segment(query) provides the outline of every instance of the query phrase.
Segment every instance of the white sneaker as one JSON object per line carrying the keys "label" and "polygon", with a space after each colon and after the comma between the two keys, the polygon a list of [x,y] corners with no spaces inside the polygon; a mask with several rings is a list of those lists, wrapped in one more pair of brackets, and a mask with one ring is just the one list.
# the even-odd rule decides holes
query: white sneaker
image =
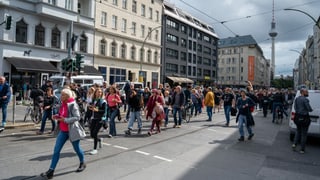
{"label": "white sneaker", "polygon": [[98,153],[99,152],[95,149],[91,150],[89,153],[90,155],[94,155]]}

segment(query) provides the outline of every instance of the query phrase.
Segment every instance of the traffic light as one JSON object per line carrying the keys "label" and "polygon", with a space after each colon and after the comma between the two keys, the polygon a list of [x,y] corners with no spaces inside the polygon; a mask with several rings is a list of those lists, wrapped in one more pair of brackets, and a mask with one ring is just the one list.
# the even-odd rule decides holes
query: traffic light
{"label": "traffic light", "polygon": [[11,26],[12,16],[6,16],[6,28],[4,29],[9,30],[11,29]]}
{"label": "traffic light", "polygon": [[66,71],[67,63],[68,63],[68,59],[62,59],[61,64],[61,69],[65,71]]}
{"label": "traffic light", "polygon": [[83,61],[84,55],[80,54],[76,54],[76,66],[79,74],[83,74],[84,68],[84,59]]}
{"label": "traffic light", "polygon": [[72,60],[72,64],[71,62],[72,66],[72,72],[77,72],[78,70],[77,65],[75,60]]}

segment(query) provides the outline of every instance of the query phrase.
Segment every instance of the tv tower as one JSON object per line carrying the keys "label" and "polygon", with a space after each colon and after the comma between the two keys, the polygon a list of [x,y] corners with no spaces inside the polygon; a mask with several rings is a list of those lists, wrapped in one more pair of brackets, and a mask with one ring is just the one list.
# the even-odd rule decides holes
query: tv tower
{"label": "tv tower", "polygon": [[277,34],[275,27],[276,29],[276,26],[274,14],[274,0],[273,1],[273,6],[272,15],[271,30],[269,31],[269,35],[271,38],[272,42],[271,59],[271,73],[270,71],[271,80],[273,80],[275,75],[275,37],[276,37],[278,33]]}

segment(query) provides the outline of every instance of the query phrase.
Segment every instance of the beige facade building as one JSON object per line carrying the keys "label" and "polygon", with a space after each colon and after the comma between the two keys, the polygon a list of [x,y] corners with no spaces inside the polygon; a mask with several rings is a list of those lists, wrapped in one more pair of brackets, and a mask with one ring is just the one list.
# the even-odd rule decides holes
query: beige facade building
{"label": "beige facade building", "polygon": [[95,26],[96,30],[95,34],[94,61],[95,66],[103,75],[106,81],[111,83],[128,80],[133,81],[143,81],[146,86],[156,87],[160,81],[160,65],[161,43],[161,32],[162,0],[108,0],[110,1],[102,0],[101,2],[97,1],[96,5]]}
{"label": "beige facade building", "polygon": [[265,59],[263,52],[259,45],[256,42],[250,34],[246,36],[239,36],[227,38],[219,40],[218,63],[218,86],[243,87],[247,85],[246,81],[250,81],[255,87],[270,87],[270,60]]}

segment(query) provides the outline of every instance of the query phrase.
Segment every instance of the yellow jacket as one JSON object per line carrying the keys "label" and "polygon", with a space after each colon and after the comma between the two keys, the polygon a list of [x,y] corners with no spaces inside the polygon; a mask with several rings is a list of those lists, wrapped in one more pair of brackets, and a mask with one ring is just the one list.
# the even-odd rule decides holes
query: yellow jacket
{"label": "yellow jacket", "polygon": [[206,94],[204,101],[205,106],[214,107],[215,102],[214,101],[214,93],[212,91],[208,91]]}

